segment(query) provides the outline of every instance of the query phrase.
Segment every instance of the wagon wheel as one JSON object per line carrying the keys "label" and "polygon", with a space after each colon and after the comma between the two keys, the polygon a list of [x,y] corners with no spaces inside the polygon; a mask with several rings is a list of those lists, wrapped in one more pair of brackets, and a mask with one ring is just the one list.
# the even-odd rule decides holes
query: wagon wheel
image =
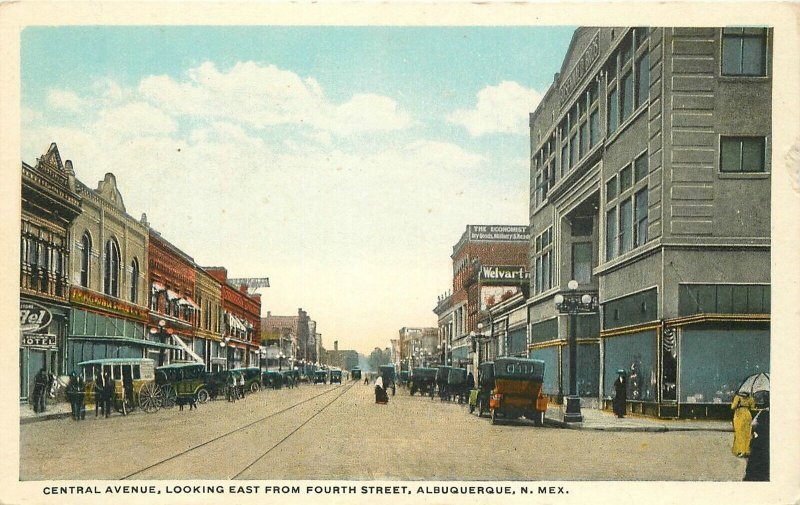
{"label": "wagon wheel", "polygon": [[162,387],[163,396],[162,407],[168,409],[175,407],[177,396],[175,389],[172,385],[167,384]]}
{"label": "wagon wheel", "polygon": [[144,383],[139,391],[138,398],[138,405],[144,412],[151,413],[156,412],[161,408],[163,401],[163,393],[160,387],[154,383]]}
{"label": "wagon wheel", "polygon": [[250,388],[251,393],[255,393],[259,391],[260,388],[258,383],[256,382],[252,382]]}
{"label": "wagon wheel", "polygon": [[209,400],[210,396],[210,395],[207,389],[203,387],[202,387],[196,392],[197,401],[202,404],[207,402]]}

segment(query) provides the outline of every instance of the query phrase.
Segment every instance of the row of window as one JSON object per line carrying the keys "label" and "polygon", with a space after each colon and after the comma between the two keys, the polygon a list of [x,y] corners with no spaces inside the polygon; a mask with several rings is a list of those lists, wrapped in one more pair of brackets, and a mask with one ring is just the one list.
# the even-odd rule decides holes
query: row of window
{"label": "row of window", "polygon": [[66,284],[66,278],[64,268],[68,252],[62,247],[38,237],[24,234],[21,238],[20,251],[20,263],[23,274],[21,280],[26,288],[59,296],[66,296],[65,288]]}
{"label": "row of window", "polygon": [[[103,292],[107,295],[120,298],[120,286],[121,258],[119,246],[116,240],[112,238],[105,243],[103,263]],[[86,231],[81,238],[80,255],[80,286],[90,288],[92,244],[92,238]],[[138,259],[134,257],[130,266],[130,288],[128,300],[137,305],[139,297],[139,284],[141,275]]]}
{"label": "row of window", "polygon": [[[597,77],[576,100],[551,136],[533,157],[532,168],[534,183],[531,198],[535,209],[546,199],[549,189],[555,185],[556,180],[577,164],[599,141],[601,134],[599,122],[598,87]],[[642,105],[649,100],[650,66],[648,47],[648,28],[635,28],[629,32],[609,59],[606,68],[606,126],[608,135],[612,134]],[[724,28],[722,34],[722,76],[766,76],[767,30],[762,28]],[[722,137],[720,149],[720,172],[764,172],[766,153],[764,137],[741,137]],[[560,146],[560,156],[557,163],[555,146]]]}
{"label": "row of window", "polygon": [[535,238],[535,242],[534,255],[535,259],[534,276],[534,293],[541,293],[553,287],[554,283],[553,277],[554,267],[554,252],[552,236],[552,227],[549,227],[542,233]]}

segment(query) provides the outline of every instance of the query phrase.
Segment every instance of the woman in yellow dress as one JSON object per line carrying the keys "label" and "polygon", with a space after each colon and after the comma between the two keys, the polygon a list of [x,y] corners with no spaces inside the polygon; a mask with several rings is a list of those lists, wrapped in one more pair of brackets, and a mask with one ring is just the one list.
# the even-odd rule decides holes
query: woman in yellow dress
{"label": "woman in yellow dress", "polygon": [[732,449],[732,453],[738,457],[748,457],[750,453],[750,444],[752,432],[752,415],[751,410],[755,409],[756,405],[752,396],[747,393],[742,392],[738,392],[734,397],[730,408],[734,411],[733,418],[734,439]]}

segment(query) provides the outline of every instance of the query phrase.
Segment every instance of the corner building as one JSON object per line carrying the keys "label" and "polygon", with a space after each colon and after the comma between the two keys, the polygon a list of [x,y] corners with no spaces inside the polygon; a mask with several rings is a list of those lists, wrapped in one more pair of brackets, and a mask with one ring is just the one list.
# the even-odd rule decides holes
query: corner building
{"label": "corner building", "polygon": [[759,28],[581,28],[576,30],[559,74],[530,119],[531,161],[530,184],[530,249],[531,295],[528,301],[530,332],[529,355],[547,361],[545,392],[558,396],[569,392],[568,317],[557,313],[553,299],[574,278],[580,292],[598,296],[600,313],[577,316],[577,391],[586,403],[611,401],[617,368],[628,372],[628,410],[666,417],[729,415],[729,403],[741,379],[752,373],[769,370],[770,329],[770,218],[772,30]]}

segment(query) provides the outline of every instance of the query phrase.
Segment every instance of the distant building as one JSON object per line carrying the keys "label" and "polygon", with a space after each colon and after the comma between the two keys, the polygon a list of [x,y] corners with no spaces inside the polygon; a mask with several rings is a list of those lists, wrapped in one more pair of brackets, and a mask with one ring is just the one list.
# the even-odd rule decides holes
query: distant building
{"label": "distant building", "polygon": [[397,342],[398,364],[400,370],[408,370],[418,366],[430,365],[434,363],[440,363],[440,354],[438,332],[438,328],[434,327],[404,327],[399,330],[399,339],[393,340]]}
{"label": "distant building", "polygon": [[528,252],[530,237],[529,226],[487,225],[468,225],[460,240],[453,248],[452,258],[453,272],[453,285],[450,294],[440,297],[434,311],[438,317],[438,328],[442,360],[455,366],[473,368],[472,341],[469,337],[470,333],[478,331],[478,324],[488,316],[488,307],[521,291],[528,277]]}
{"label": "distant building", "polygon": [[334,349],[326,351],[325,363],[332,367],[337,367],[343,370],[351,370],[359,365],[359,357],[357,352],[353,350],[338,350],[338,341],[334,341]]}

